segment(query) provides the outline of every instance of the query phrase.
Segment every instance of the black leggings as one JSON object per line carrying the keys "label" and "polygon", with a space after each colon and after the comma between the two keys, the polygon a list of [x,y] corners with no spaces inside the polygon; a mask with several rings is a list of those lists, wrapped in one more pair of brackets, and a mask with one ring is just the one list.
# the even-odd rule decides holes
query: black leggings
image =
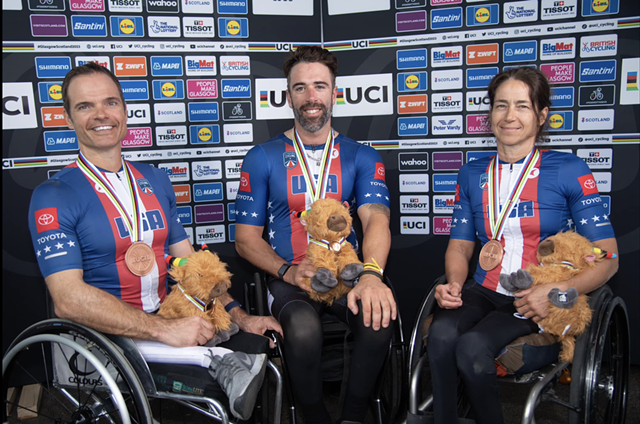
{"label": "black leggings", "polygon": [[434,417],[437,424],[457,423],[457,372],[459,371],[464,383],[465,393],[470,400],[477,424],[502,424],[503,420],[494,358],[507,345],[518,337],[540,331],[536,323],[528,319],[515,316],[514,298],[497,293],[485,288],[474,282],[464,286],[462,293],[463,306],[456,309],[447,310],[436,307],[433,322],[430,327],[427,342],[427,348],[432,380],[434,400]]}
{"label": "black leggings", "polygon": [[364,421],[368,402],[376,380],[387,353],[392,334],[392,326],[375,331],[364,326],[362,316],[362,305],[358,302],[359,312],[357,316],[353,315],[346,305],[346,296],[335,301],[331,307],[313,301],[300,289],[279,280],[274,279],[269,282],[269,296],[271,312],[281,324],[284,334],[284,350],[295,396],[301,407],[307,424],[324,423],[331,423],[331,419],[324,404],[323,397],[321,367],[321,353],[323,342],[323,332],[319,313],[328,311],[342,321],[348,324],[354,336],[353,350],[351,354],[349,377],[343,411],[339,419],[360,422]]}

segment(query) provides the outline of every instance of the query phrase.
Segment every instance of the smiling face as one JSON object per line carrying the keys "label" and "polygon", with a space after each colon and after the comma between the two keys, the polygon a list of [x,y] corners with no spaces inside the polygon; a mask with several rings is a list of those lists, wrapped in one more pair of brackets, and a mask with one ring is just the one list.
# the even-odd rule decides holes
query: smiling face
{"label": "smiling face", "polygon": [[126,106],[123,101],[121,92],[113,81],[107,75],[96,73],[76,76],[71,82],[68,89],[69,113],[64,112],[65,118],[70,129],[75,130],[79,142],[80,150],[85,154],[89,151],[95,152],[120,149],[121,140],[127,135],[127,119]]}
{"label": "smiling face", "polygon": [[529,87],[523,82],[513,79],[508,79],[497,88],[492,108],[490,113],[492,130],[496,137],[499,153],[502,157],[506,153],[516,153],[516,157],[525,152],[520,158],[526,156],[534,147],[539,127],[543,125],[546,119],[548,107],[538,113],[532,103],[529,94]]}
{"label": "smiling face", "polygon": [[292,108],[296,122],[305,130],[309,132],[316,132],[323,128],[330,120],[333,106],[336,100],[337,90],[333,83],[333,79],[329,68],[320,63],[300,62],[293,67],[289,77],[287,95],[288,104]]}

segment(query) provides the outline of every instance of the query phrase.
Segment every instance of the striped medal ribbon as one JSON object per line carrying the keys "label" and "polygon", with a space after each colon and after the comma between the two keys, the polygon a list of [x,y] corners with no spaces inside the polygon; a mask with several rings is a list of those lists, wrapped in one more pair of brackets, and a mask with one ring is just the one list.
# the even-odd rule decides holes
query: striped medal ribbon
{"label": "striped medal ribbon", "polygon": [[334,145],[334,140],[333,129],[329,133],[323,154],[319,174],[317,180],[314,178],[304,146],[299,136],[296,128],[294,128],[294,137],[293,144],[297,158],[300,163],[304,178],[307,186],[307,190],[311,196],[312,203],[321,198],[325,197],[327,184],[332,158],[332,153]]}

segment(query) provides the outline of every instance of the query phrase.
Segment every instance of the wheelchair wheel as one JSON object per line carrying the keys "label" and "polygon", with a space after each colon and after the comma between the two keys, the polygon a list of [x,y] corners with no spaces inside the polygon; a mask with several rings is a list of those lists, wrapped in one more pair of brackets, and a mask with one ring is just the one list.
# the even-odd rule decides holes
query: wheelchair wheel
{"label": "wheelchair wheel", "polygon": [[403,373],[404,365],[403,361],[404,357],[404,347],[401,335],[399,334],[401,325],[397,320],[394,324],[394,333],[392,339],[388,357],[385,362],[384,367],[379,377],[379,381],[376,385],[376,390],[377,396],[374,396],[374,404],[373,410],[376,416],[374,421],[378,424],[392,424],[397,414],[403,399]]}
{"label": "wheelchair wheel", "polygon": [[[101,334],[71,321],[52,319],[35,324],[24,331],[13,341],[3,360],[3,390],[5,394],[5,406],[9,406],[6,395],[8,387],[40,384],[43,390],[38,416],[55,423],[124,423],[128,422],[150,424],[152,419],[148,401],[138,378],[130,364],[114,344]],[[7,417],[6,408],[2,408],[4,422],[18,422],[14,416]],[[15,412],[21,407],[16,404],[12,405]]]}

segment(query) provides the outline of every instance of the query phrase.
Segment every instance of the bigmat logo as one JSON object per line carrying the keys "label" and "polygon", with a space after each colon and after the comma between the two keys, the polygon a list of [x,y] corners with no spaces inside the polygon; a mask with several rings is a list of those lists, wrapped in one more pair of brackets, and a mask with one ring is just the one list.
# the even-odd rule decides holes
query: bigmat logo
{"label": "bigmat logo", "polygon": [[127,121],[127,125],[146,124],[151,123],[150,108],[150,104],[141,104],[133,103],[127,105],[127,114],[128,118]]}
{"label": "bigmat logo", "polygon": [[582,16],[599,16],[604,15],[615,14],[619,13],[619,0],[582,0]]}
{"label": "bigmat logo", "polygon": [[466,12],[467,16],[466,23],[467,28],[468,27],[490,25],[494,25],[499,23],[499,4],[485,4],[487,5],[473,6],[466,6]]}
{"label": "bigmat logo", "polygon": [[251,83],[250,79],[221,79],[221,94],[222,98],[251,98]]}
{"label": "bigmat logo", "polygon": [[38,78],[64,78],[67,72],[71,70],[71,61],[70,57],[65,56],[63,57],[36,57],[35,60],[36,74]]}
{"label": "bigmat logo", "polygon": [[211,226],[200,226],[196,227],[196,244],[224,243],[226,239],[225,226],[223,225],[215,225]]}
{"label": "bigmat logo", "polygon": [[486,68],[478,68],[474,69],[472,68],[466,70],[466,84],[467,88],[487,88],[491,80],[499,71],[498,67],[488,67]]}
{"label": "bigmat logo", "polygon": [[217,102],[200,102],[196,103],[189,103],[189,122],[219,121],[219,111]]}
{"label": "bigmat logo", "polygon": [[416,69],[427,68],[427,48],[420,48],[422,49],[402,50],[398,50],[396,53],[396,63],[398,71],[399,70]]}
{"label": "bigmat logo", "polygon": [[455,112],[462,112],[463,108],[462,98],[463,99],[462,93],[458,92],[453,92],[449,93],[434,93],[431,98],[431,109],[432,113]]}
{"label": "bigmat logo", "polygon": [[[38,83],[39,99],[41,103],[62,103],[62,81],[58,82],[42,82]],[[3,94],[4,97],[4,91]]]}
{"label": "bigmat logo", "polygon": [[225,143],[238,143],[253,142],[253,127],[251,123],[244,123],[240,124],[223,124],[223,137]]}
{"label": "bigmat logo", "polygon": [[425,115],[420,117],[410,117],[398,118],[398,136],[423,136],[428,134],[428,119]]}
{"label": "bigmat logo", "polygon": [[187,96],[189,99],[210,98],[218,98],[217,79],[211,79],[209,80],[187,80]]}
{"label": "bigmat logo", "polygon": [[432,176],[433,180],[433,192],[455,192],[456,188],[457,180],[457,174],[435,174]]}
{"label": "bigmat logo", "polygon": [[114,74],[118,77],[142,77],[147,76],[146,56],[116,56],[113,58],[114,66]]}
{"label": "bigmat logo", "polygon": [[211,161],[192,162],[192,180],[201,180],[222,179],[222,164],[220,160],[215,160]]}
{"label": "bigmat logo", "polygon": [[432,90],[438,90],[461,89],[463,84],[463,78],[461,69],[453,69],[449,70],[431,71]]}
{"label": "bigmat logo", "polygon": [[615,81],[617,62],[614,58],[609,60],[580,62],[580,71],[579,82],[586,82]]}
{"label": "bigmat logo", "polygon": [[217,0],[218,6],[218,14],[248,14],[248,0],[235,0],[231,1],[227,0]]}
{"label": "bigmat logo", "polygon": [[393,108],[392,91],[393,85],[393,75],[390,73],[382,74],[349,76],[337,77],[336,82],[338,89],[336,104],[333,113],[333,117],[363,116],[386,115],[390,115],[394,113]]}
{"label": "bigmat logo", "polygon": [[537,40],[532,40],[530,41],[505,42],[503,46],[503,61],[507,63],[535,61],[537,58]]}
{"label": "bigmat logo", "polygon": [[214,0],[181,0],[182,13],[188,14],[186,13],[199,14],[204,14],[213,15],[213,6]]}
{"label": "bigmat logo", "polygon": [[436,47],[432,48],[431,53],[431,66],[434,67],[463,66],[463,57],[462,59],[463,50],[462,46],[450,46],[448,47]]}
{"label": "bigmat logo", "polygon": [[81,66],[87,63],[91,62],[96,63],[110,70],[111,70],[110,62],[110,58],[107,56],[77,56],[75,59],[75,63],[76,67]]}
{"label": "bigmat logo", "polygon": [[[47,1],[35,0],[28,0],[28,6],[29,10],[34,11],[62,11],[66,10],[64,0],[51,0]],[[22,10],[22,2],[18,1],[19,8],[13,8],[9,7],[9,2],[5,1],[3,3],[3,10]]]}
{"label": "bigmat logo", "polygon": [[215,76],[216,74],[216,56],[185,56],[186,71],[186,75],[191,76],[200,76],[198,75]]}
{"label": "bigmat logo", "polygon": [[286,97],[287,83],[285,78],[261,79],[255,78],[255,101],[258,106],[256,109],[256,120],[286,119],[293,119],[293,114],[292,109],[288,106]]}
{"label": "bigmat logo", "polygon": [[223,110],[223,121],[252,120],[252,105],[250,101],[232,101],[228,102],[222,102]]}
{"label": "bigmat logo", "polygon": [[40,15],[34,14],[29,16],[31,25],[31,32],[33,37],[68,37],[67,22],[67,17],[63,15]]}
{"label": "bigmat logo", "polygon": [[249,35],[248,18],[218,18],[218,31],[219,37],[224,38],[247,38]]}
{"label": "bigmat logo", "polygon": [[175,162],[173,163],[162,163],[158,164],[158,169],[164,170],[167,174],[169,178],[172,182],[189,181],[189,162]]}
{"label": "bigmat logo", "polygon": [[179,13],[179,6],[180,0],[146,0],[146,4],[147,12],[170,13]]}
{"label": "bigmat logo", "polygon": [[271,0],[252,0],[252,11],[254,15],[268,15],[291,16],[313,16],[313,0],[281,1],[275,2]]}
{"label": "bigmat logo", "polygon": [[41,107],[41,114],[43,125],[43,127],[47,128],[56,127],[68,127],[63,113],[63,106],[56,106],[54,107]]}
{"label": "bigmat logo", "polygon": [[423,113],[427,113],[428,109],[428,98],[426,94],[419,94],[417,95],[401,95],[397,97],[398,107],[398,114],[408,114]]}
{"label": "bigmat logo", "polygon": [[416,214],[421,213],[429,213],[429,195],[401,195],[400,198],[400,213]]}
{"label": "bigmat logo", "polygon": [[466,54],[467,65],[472,65],[487,64],[498,63],[499,59],[499,46],[496,42],[491,44],[469,45],[467,47],[467,56]]}
{"label": "bigmat logo", "polygon": [[484,134],[492,132],[490,123],[488,115],[484,114],[479,114],[475,115],[466,115],[466,132],[469,134]]}
{"label": "bigmat logo", "polygon": [[155,122],[160,123],[170,123],[185,122],[186,120],[185,104],[181,102],[176,103],[154,103],[154,110]]}
{"label": "bigmat logo", "polygon": [[427,72],[414,72],[412,73],[399,73],[397,76],[397,82],[398,92],[404,92],[427,91]]}
{"label": "bigmat logo", "polygon": [[551,106],[552,108],[567,107],[574,107],[574,87],[552,87],[552,94],[550,99],[552,104]]}
{"label": "bigmat logo", "polygon": [[[180,18],[176,17],[149,16],[147,19],[148,32],[150,37],[171,37],[176,38],[181,36],[180,25]],[[147,0],[148,2],[155,1],[167,1],[165,0]]]}
{"label": "bigmat logo", "polygon": [[109,8],[109,12],[142,12],[142,0],[108,0]]}
{"label": "bigmat logo", "polygon": [[414,152],[409,153],[400,153],[398,156],[398,165],[400,171],[429,171],[429,162],[428,153]]}
{"label": "bigmat logo", "polygon": [[[181,184],[179,185],[172,185],[176,196],[176,203],[191,203],[191,188],[189,184]],[[179,213],[180,222],[184,224],[188,223],[183,220],[183,216],[180,216],[180,210]],[[180,209],[185,207],[179,207]],[[190,207],[188,207],[190,212]]]}
{"label": "bigmat logo", "polygon": [[149,147],[153,145],[152,138],[152,131],[150,127],[143,128],[128,128],[126,137],[121,141],[121,147]]}
{"label": "bigmat logo", "polygon": [[139,16],[110,16],[111,32],[111,37],[145,37],[144,29],[143,18]]}
{"label": "bigmat logo", "polygon": [[[177,206],[178,217],[182,225],[188,225],[192,224],[193,220],[192,210],[191,206]],[[184,187],[184,186],[188,187],[188,194],[189,200],[186,202],[182,200],[187,196],[183,196],[181,199],[182,201],[178,201],[178,194],[176,194],[176,203],[186,203],[190,203],[190,188],[188,184],[186,185],[174,185],[174,191],[178,191],[177,187]]]}
{"label": "bigmat logo", "polygon": [[124,80],[120,82],[122,89],[123,94],[125,101],[134,101],[149,100],[149,89],[147,80]]}
{"label": "bigmat logo", "polygon": [[611,85],[605,85],[583,86],[579,87],[579,106],[583,107],[596,106],[613,106],[615,103],[615,95],[616,87],[612,83]]}
{"label": "bigmat logo", "polygon": [[433,235],[449,235],[450,233],[451,225],[452,221],[452,217],[433,217]]}
{"label": "bigmat logo", "polygon": [[187,130],[186,126],[156,126],[156,144],[159,146],[164,146],[187,145]]}
{"label": "bigmat logo", "polygon": [[578,111],[578,131],[589,130],[613,130],[614,126],[614,115],[615,111],[612,109],[600,109],[596,110],[582,110]]}
{"label": "bigmat logo", "polygon": [[617,56],[618,38],[618,34],[608,34],[606,35],[600,35],[596,36],[582,37],[580,41],[580,57],[592,57],[613,56]]}
{"label": "bigmat logo", "polygon": [[453,213],[454,206],[455,200],[453,195],[433,195],[433,213],[444,213],[449,214]]}
{"label": "bigmat logo", "polygon": [[613,149],[578,149],[576,153],[577,156],[584,160],[590,169],[611,169],[612,165]]}
{"label": "bigmat logo", "polygon": [[540,69],[547,77],[550,83],[573,83],[575,80],[575,66],[573,62],[567,62],[569,63],[549,64],[544,64],[540,65]]}
{"label": "bigmat logo", "polygon": [[540,60],[550,60],[573,59],[575,55],[576,38],[572,37],[565,38],[551,39],[541,41],[540,56]]}
{"label": "bigmat logo", "polygon": [[453,7],[455,8],[435,9],[431,9],[431,29],[436,29],[459,28],[463,26],[462,7]]}
{"label": "bigmat logo", "polygon": [[151,56],[150,58],[151,76],[182,76],[183,72],[182,57],[180,56]]}
{"label": "bigmat logo", "polygon": [[199,144],[220,144],[220,132],[219,125],[193,125],[189,127],[190,143],[194,145]]}
{"label": "bigmat logo", "polygon": [[443,115],[432,118],[432,135],[463,134],[462,115]]}
{"label": "bigmat logo", "polygon": [[558,19],[575,18],[577,15],[577,0],[542,0],[541,5],[541,20],[547,20]]}
{"label": "bigmat logo", "polygon": [[184,99],[184,80],[152,80],[153,90],[153,96],[154,100],[177,100]]}
{"label": "bigmat logo", "polygon": [[558,111],[550,113],[548,119],[549,131],[573,131],[573,111]]}
{"label": "bigmat logo", "polygon": [[399,192],[417,192],[424,193],[429,192],[429,174],[423,173],[425,174],[400,174],[399,179]]}
{"label": "bigmat logo", "polygon": [[421,235],[430,234],[429,221],[429,216],[423,216],[409,217],[401,216],[400,220],[401,226],[400,230],[401,234],[408,234]]}
{"label": "bigmat logo", "polygon": [[251,75],[250,64],[250,60],[249,56],[220,56],[220,75]]}
{"label": "bigmat logo", "polygon": [[78,150],[78,143],[75,131],[71,130],[66,130],[64,131],[47,131],[43,132],[43,137],[45,145],[45,152],[70,151]]}
{"label": "bigmat logo", "polygon": [[538,16],[538,0],[528,0],[526,1],[519,1],[506,3],[504,6],[503,19],[503,23],[512,23],[521,22],[536,21]]}
{"label": "bigmat logo", "polygon": [[210,17],[182,17],[184,37],[197,38],[209,38],[214,36],[214,24],[215,26],[214,18]]}

